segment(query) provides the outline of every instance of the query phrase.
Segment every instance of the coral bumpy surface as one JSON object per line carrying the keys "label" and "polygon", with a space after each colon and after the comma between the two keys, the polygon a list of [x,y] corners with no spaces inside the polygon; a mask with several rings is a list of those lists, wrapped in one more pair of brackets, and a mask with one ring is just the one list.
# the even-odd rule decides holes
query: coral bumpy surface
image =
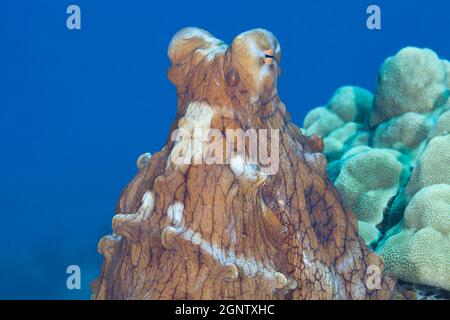
{"label": "coral bumpy surface", "polygon": [[450,62],[440,58],[431,50],[407,47],[385,61],[380,69],[377,88],[374,97],[368,90],[349,86],[338,89],[327,106],[315,108],[306,116],[304,133],[324,136],[324,152],[328,161],[328,173],[343,197],[345,204],[351,208],[357,217],[360,235],[384,258],[388,270],[393,272],[399,279],[411,283],[439,287],[450,291],[450,99]]}
{"label": "coral bumpy surface", "polygon": [[[178,112],[165,147],[153,156],[143,154],[138,161],[139,172],[122,193],[113,220],[113,234],[101,238],[97,249],[105,257],[100,276],[93,284],[93,299],[370,299],[389,298],[394,281],[384,273],[382,259],[368,248],[357,233],[356,220],[352,212],[344,208],[339,193],[325,174],[326,160],[321,153],[323,145],[321,138],[304,136],[292,122],[277,94],[277,79],[279,74],[280,48],[277,40],[270,32],[260,29],[251,30],[236,37],[229,47],[204,30],[188,28],[177,33],[170,43],[168,54],[172,64],[169,73],[170,80],[177,86]],[[196,129],[217,129],[223,134],[228,129],[279,130],[279,143],[276,150],[272,143],[275,136],[270,137],[271,153],[280,155],[277,170],[269,173],[261,163],[250,163],[247,150],[233,146],[232,150],[223,150],[228,163],[196,163],[192,159],[199,155],[198,147],[183,155],[191,162],[174,162],[179,145],[186,137],[172,137],[177,128],[191,134]],[[211,141],[207,134],[198,139],[201,145]],[[222,146],[225,138],[221,135],[214,140]],[[374,267],[378,281],[370,282]]]}

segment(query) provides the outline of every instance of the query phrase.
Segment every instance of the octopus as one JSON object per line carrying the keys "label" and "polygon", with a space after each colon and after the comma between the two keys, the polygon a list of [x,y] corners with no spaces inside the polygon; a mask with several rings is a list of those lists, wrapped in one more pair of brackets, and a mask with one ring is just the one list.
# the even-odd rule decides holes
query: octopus
{"label": "octopus", "polygon": [[[143,154],[137,161],[138,173],[121,193],[112,222],[112,233],[99,240],[98,249],[104,260],[100,275],[92,284],[92,299],[388,299],[392,294],[396,279],[385,272],[382,259],[367,247],[358,235],[356,220],[350,209],[345,207],[340,195],[326,174],[326,160],[322,153],[323,141],[319,136],[305,136],[293,122],[277,92],[277,80],[280,74],[281,48],[274,34],[262,29],[255,29],[239,34],[229,46],[201,28],[184,28],[174,35],[167,50],[171,64],[167,76],[176,87],[178,102],[176,118],[169,132],[164,149],[154,154]],[[254,149],[265,149],[266,157],[254,156]],[[229,139],[229,133],[235,133],[235,139]]]}

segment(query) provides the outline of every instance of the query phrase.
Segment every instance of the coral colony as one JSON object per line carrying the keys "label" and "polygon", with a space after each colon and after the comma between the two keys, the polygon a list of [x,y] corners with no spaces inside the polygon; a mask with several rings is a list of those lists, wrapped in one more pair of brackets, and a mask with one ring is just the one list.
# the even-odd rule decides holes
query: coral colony
{"label": "coral colony", "polygon": [[367,244],[372,246],[383,257],[388,270],[401,280],[411,283],[434,286],[450,290],[450,105],[448,98],[450,90],[450,62],[440,59],[432,50],[407,47],[386,60],[381,68],[375,96],[365,89],[354,87],[343,87],[338,89],[327,105],[312,110],[306,117],[304,123],[304,133],[324,136],[324,153],[328,161],[327,171],[343,198],[345,204],[352,209],[358,220],[359,232]]}
{"label": "coral colony", "polygon": [[238,35],[229,46],[202,29],[186,28],[176,34],[169,45],[168,54],[171,64],[168,76],[176,87],[178,98],[177,117],[163,149],[151,156],[148,152],[137,159],[138,173],[121,194],[113,221],[113,233],[100,239],[98,250],[105,257],[100,276],[93,284],[93,299],[389,299],[404,293],[396,283],[396,279],[450,289],[450,170],[444,163],[450,163],[450,106],[448,102],[450,75],[450,64],[429,50],[406,48],[382,64],[376,96],[361,88],[347,87],[340,88],[327,105],[313,110],[306,117],[303,130],[294,125],[277,93],[281,48],[274,34],[258,28]]}

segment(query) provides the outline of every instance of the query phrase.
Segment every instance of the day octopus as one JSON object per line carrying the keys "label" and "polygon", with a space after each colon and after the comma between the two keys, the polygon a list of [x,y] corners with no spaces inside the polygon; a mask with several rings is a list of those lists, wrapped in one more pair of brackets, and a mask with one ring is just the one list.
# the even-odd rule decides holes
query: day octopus
{"label": "day octopus", "polygon": [[[358,235],[356,220],[350,209],[344,206],[341,196],[326,175],[326,160],[322,154],[323,142],[319,136],[306,137],[292,121],[277,93],[277,79],[280,74],[281,48],[273,34],[263,29],[254,29],[238,35],[229,46],[205,31],[197,28],[185,28],[178,32],[169,43],[168,54],[171,64],[168,75],[177,89],[178,107],[176,119],[169,132],[165,147],[154,155],[144,154],[138,160],[138,173],[121,194],[112,223],[113,233],[102,238],[97,249],[105,257],[100,276],[92,285],[94,299],[389,299],[395,282],[385,271],[382,259],[369,249]],[[261,145],[266,148],[265,157],[253,154]],[[234,132],[236,139],[229,139]]]}

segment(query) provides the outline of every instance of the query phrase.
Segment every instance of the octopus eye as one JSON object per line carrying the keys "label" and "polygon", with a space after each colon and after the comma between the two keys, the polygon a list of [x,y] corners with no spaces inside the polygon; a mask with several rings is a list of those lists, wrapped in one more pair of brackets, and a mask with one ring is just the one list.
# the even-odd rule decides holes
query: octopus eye
{"label": "octopus eye", "polygon": [[269,50],[264,50],[264,63],[269,65],[273,63],[274,57],[274,50],[272,49],[267,49]]}

